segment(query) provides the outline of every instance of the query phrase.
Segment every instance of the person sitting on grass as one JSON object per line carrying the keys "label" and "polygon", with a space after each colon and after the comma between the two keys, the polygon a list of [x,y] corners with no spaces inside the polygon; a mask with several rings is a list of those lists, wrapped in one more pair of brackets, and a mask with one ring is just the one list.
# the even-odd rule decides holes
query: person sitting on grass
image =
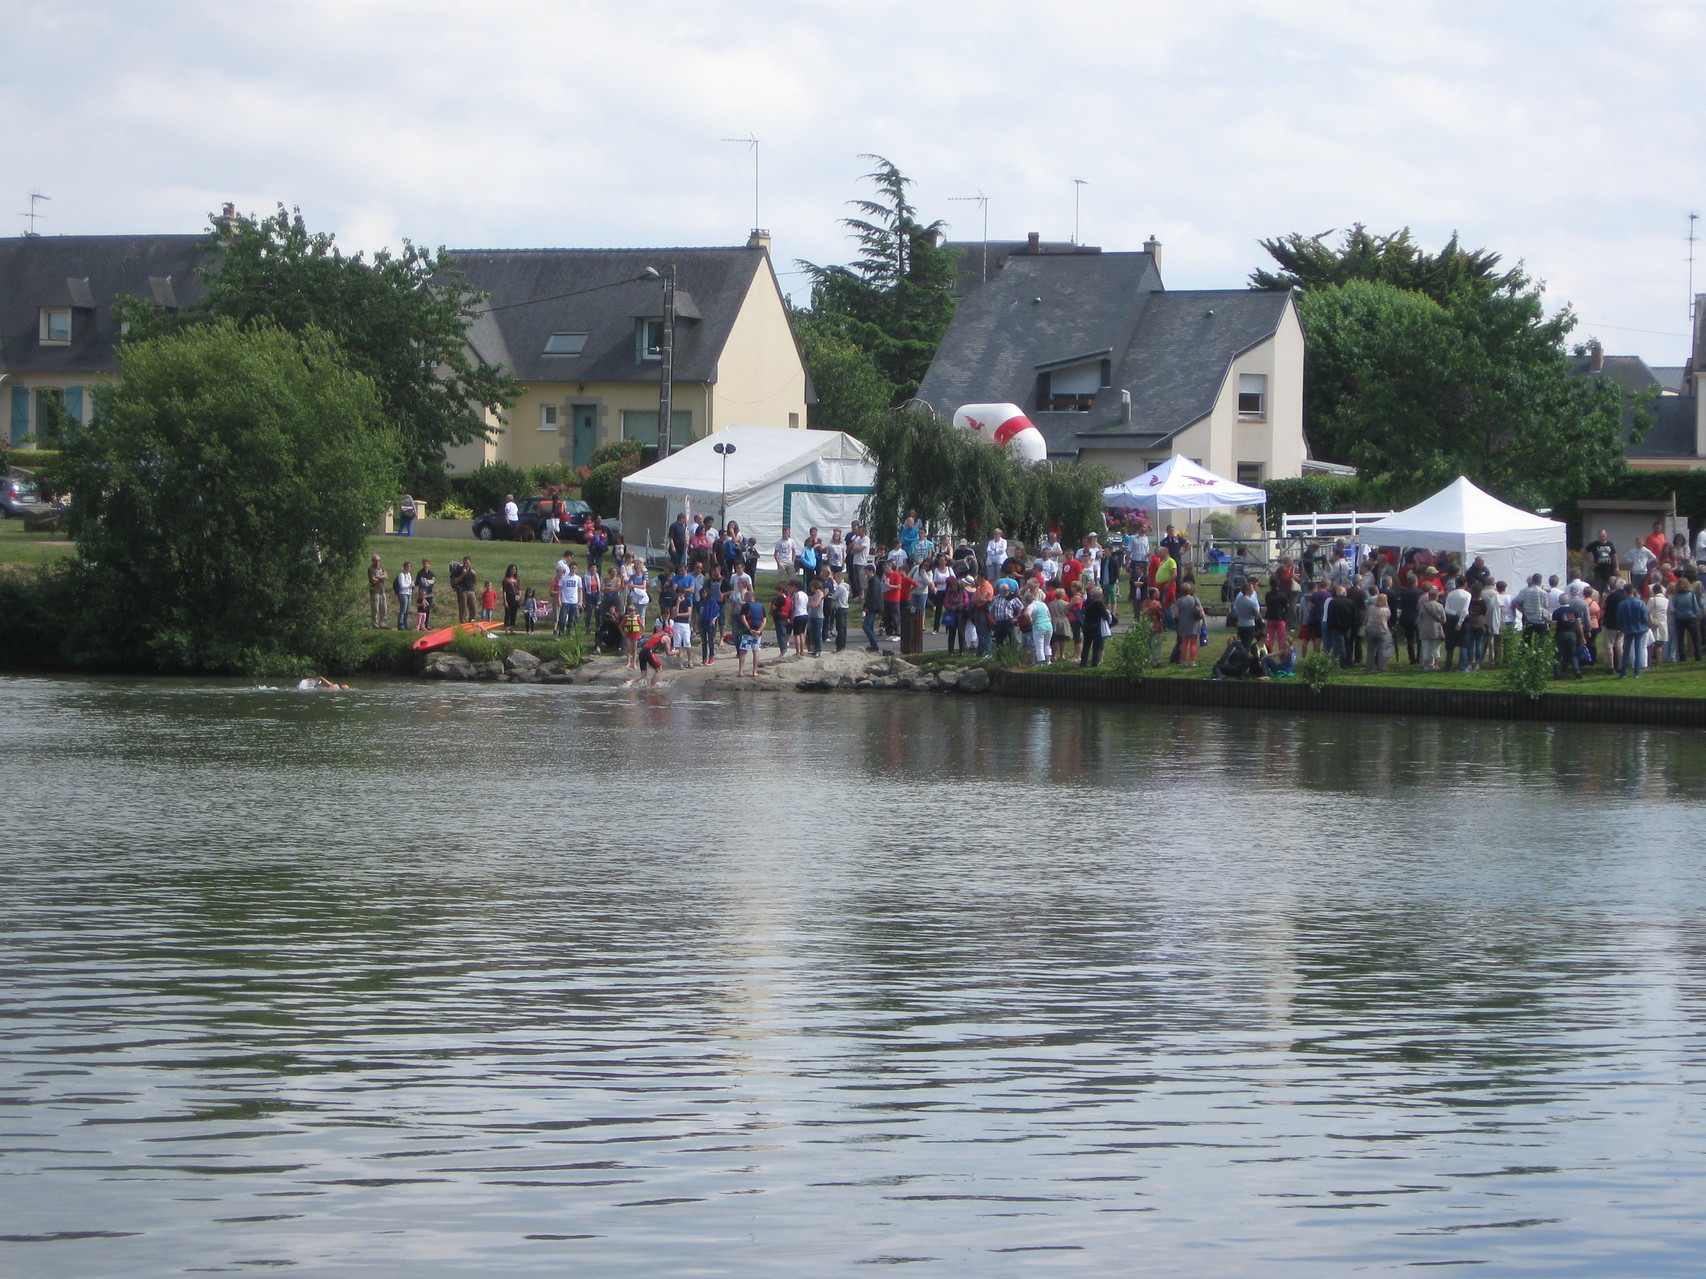
{"label": "person sitting on grass", "polygon": [[1283,639],[1276,652],[1262,658],[1260,663],[1261,673],[1258,679],[1265,680],[1276,677],[1282,678],[1294,675],[1295,659],[1295,651],[1289,639]]}
{"label": "person sitting on grass", "polygon": [[1217,680],[1247,677],[1257,674],[1261,669],[1249,646],[1240,635],[1235,634],[1212,669],[1211,678]]}

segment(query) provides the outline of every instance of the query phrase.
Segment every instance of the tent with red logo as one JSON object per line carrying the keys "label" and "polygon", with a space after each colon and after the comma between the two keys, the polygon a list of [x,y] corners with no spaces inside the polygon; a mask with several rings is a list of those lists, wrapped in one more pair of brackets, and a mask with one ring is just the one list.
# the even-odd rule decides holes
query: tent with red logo
{"label": "tent with red logo", "polygon": [[1174,455],[1164,462],[1133,478],[1104,490],[1104,505],[1111,509],[1144,509],[1153,511],[1221,507],[1241,507],[1265,505],[1267,495],[1263,489],[1243,485],[1215,474],[1182,455]]}

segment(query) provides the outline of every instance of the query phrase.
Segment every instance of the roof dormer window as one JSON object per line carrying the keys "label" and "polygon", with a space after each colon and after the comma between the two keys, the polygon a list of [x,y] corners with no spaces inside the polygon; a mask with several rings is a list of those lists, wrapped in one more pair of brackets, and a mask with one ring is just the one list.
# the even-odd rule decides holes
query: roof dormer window
{"label": "roof dormer window", "polygon": [[42,345],[69,345],[71,340],[72,327],[72,310],[68,307],[42,307],[40,311],[40,321],[39,340]]}
{"label": "roof dormer window", "polygon": [[570,356],[582,354],[589,336],[586,332],[552,332],[547,338],[543,353],[547,355],[561,355]]}

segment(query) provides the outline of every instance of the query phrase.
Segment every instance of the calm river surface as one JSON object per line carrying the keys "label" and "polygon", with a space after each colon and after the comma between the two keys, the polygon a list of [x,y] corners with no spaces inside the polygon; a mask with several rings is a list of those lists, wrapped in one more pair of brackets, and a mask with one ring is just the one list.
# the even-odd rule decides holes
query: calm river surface
{"label": "calm river surface", "polygon": [[1706,1148],[1706,747],[1700,734],[1443,721],[1276,717],[896,696],[706,698],[575,689],[382,685],[338,697],[228,685],[0,679],[9,809],[0,880],[0,1275],[136,1277],[288,1267],[332,1275],[857,1275],[885,1263],[919,1275],[1321,1276],[1464,1265],[1483,1275],[1698,1276],[1706,1243],[1700,1173]]}

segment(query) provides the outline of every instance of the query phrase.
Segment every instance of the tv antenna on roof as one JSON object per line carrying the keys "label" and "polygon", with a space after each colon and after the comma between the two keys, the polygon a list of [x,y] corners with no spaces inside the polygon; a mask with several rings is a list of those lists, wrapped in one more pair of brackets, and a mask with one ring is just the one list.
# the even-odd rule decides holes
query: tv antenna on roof
{"label": "tv antenna on roof", "polygon": [[48,201],[52,199],[38,190],[32,190],[29,195],[30,206],[28,212],[22,216],[27,219],[28,228],[25,234],[31,236],[37,236],[36,223],[37,219],[42,216],[38,210],[38,204],[43,201]]}
{"label": "tv antenna on roof", "polygon": [[759,200],[760,189],[759,182],[760,175],[759,152],[761,140],[750,134],[743,138],[720,138],[723,142],[749,145],[754,165],[754,216],[752,225],[755,230],[761,228]]}
{"label": "tv antenna on roof", "polygon": [[949,202],[977,202],[981,205],[983,228],[983,247],[981,263],[981,276],[983,284],[988,282],[988,257],[989,245],[988,222],[988,208],[989,198],[979,189],[978,194],[971,197],[948,197]]}
{"label": "tv antenna on roof", "polygon": [[1086,179],[1074,178],[1074,228],[1073,243],[1075,247],[1080,241],[1080,233],[1079,215],[1081,187],[1088,184]]}
{"label": "tv antenna on roof", "polygon": [[1696,224],[1701,216],[1696,212],[1689,212],[1688,217],[1688,279],[1689,325],[1690,338],[1694,336],[1697,302],[1694,289],[1694,270],[1696,234]]}

